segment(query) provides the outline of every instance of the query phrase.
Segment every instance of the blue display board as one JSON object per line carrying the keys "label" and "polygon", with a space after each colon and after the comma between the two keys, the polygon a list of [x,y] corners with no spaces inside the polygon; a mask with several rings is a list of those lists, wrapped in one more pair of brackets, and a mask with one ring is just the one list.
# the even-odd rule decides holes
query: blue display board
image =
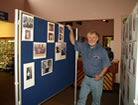
{"label": "blue display board", "polygon": [[[27,13],[21,12],[21,36],[18,37],[21,39],[21,43],[20,47],[21,50],[19,55],[21,55],[20,59],[21,71],[21,104],[24,105],[37,105],[44,101],[44,100],[48,99],[52,96],[53,96],[65,88],[71,85],[75,80],[75,54],[74,47],[71,43],[69,39],[69,31],[68,29],[65,25],[62,31],[61,29],[61,33],[64,32],[64,42],[60,41],[59,40],[59,36],[60,30],[59,28],[60,24],[48,21],[35,16],[31,15]],[[66,47],[63,55],[66,55],[62,57],[61,57],[57,54],[56,53],[56,44],[57,42],[61,43],[65,43]],[[51,31],[54,33],[54,42],[48,42],[48,36],[50,28],[49,22],[53,24],[54,24],[54,30]],[[46,71],[46,69],[42,63],[44,61],[48,60],[51,59],[52,63],[52,67],[51,65],[52,71]],[[39,44],[41,46],[42,44],[47,46],[43,47],[45,48],[44,53],[39,53],[34,50],[40,50]],[[26,30],[30,31],[29,32],[29,37],[25,39],[26,35]],[[44,75],[42,75],[43,73],[42,69],[49,73],[44,73]],[[36,46],[35,43],[40,43]],[[30,74],[28,74],[28,71],[30,71]],[[30,77],[26,76],[30,75]],[[33,65],[30,64],[33,63]],[[75,33],[75,28],[74,31]],[[55,57],[58,56],[60,57]]]}

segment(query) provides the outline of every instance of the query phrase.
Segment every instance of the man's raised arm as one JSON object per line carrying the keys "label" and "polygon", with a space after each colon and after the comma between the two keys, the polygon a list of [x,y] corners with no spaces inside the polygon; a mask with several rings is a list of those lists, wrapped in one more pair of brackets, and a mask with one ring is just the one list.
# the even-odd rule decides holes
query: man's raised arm
{"label": "man's raised arm", "polygon": [[71,26],[69,25],[67,25],[67,26],[70,31],[70,40],[73,45],[75,44],[75,38],[73,30]]}

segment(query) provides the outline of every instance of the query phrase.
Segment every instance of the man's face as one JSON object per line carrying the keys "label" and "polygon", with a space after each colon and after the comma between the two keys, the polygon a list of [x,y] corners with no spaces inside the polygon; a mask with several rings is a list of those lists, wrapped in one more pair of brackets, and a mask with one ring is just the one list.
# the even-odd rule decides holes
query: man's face
{"label": "man's face", "polygon": [[94,47],[96,44],[98,40],[98,36],[95,34],[89,34],[87,38],[88,38],[88,42],[91,47]]}

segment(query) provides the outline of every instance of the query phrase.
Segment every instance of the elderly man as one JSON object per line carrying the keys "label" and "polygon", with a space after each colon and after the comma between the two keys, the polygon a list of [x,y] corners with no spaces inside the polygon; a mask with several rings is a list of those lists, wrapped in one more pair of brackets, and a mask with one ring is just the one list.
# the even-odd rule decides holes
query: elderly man
{"label": "elderly man", "polygon": [[107,54],[107,51],[99,44],[97,42],[99,39],[99,35],[96,31],[92,31],[88,32],[87,36],[88,40],[88,42],[80,42],[75,40],[74,33],[71,26],[69,25],[67,25],[67,26],[70,31],[70,39],[71,43],[75,46],[75,50],[79,51],[81,53],[83,65],[83,70],[85,74],[85,76],[82,82],[80,92],[79,99],[77,105],[85,105],[86,103],[87,97],[90,92],[92,92],[92,94],[93,100],[92,105],[100,105],[101,95],[102,95],[104,75],[108,69],[108,68],[111,64]]}

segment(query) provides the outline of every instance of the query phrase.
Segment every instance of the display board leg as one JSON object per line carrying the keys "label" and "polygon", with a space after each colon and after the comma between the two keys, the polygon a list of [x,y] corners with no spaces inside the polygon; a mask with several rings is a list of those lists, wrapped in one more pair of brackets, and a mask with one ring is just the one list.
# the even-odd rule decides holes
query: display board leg
{"label": "display board leg", "polygon": [[[74,94],[74,105],[76,105],[77,101],[77,66],[78,54],[79,54],[77,50],[76,52],[75,55],[76,53],[75,60],[75,81]],[[76,29],[76,40],[78,40],[78,29]]]}
{"label": "display board leg", "polygon": [[18,68],[17,61],[18,57],[16,56],[18,55],[17,52],[18,45],[17,47],[18,39],[18,33],[17,35],[18,31],[18,21],[17,23],[18,19],[18,10],[15,10],[15,46],[14,44],[15,48],[14,52],[15,54],[15,72],[14,70],[15,74],[15,104],[18,105],[18,81],[17,68]]}
{"label": "display board leg", "polygon": [[21,31],[20,28],[19,20],[20,14],[20,12],[17,8],[15,11],[15,37],[14,52],[15,58],[14,60],[15,64],[14,62],[15,65],[14,70],[15,78],[14,76],[15,80],[15,105],[21,105],[21,89],[20,80],[21,82],[20,77],[20,75],[19,71],[20,73],[19,67],[20,69],[19,60],[19,47],[20,37],[19,39],[20,31]]}

